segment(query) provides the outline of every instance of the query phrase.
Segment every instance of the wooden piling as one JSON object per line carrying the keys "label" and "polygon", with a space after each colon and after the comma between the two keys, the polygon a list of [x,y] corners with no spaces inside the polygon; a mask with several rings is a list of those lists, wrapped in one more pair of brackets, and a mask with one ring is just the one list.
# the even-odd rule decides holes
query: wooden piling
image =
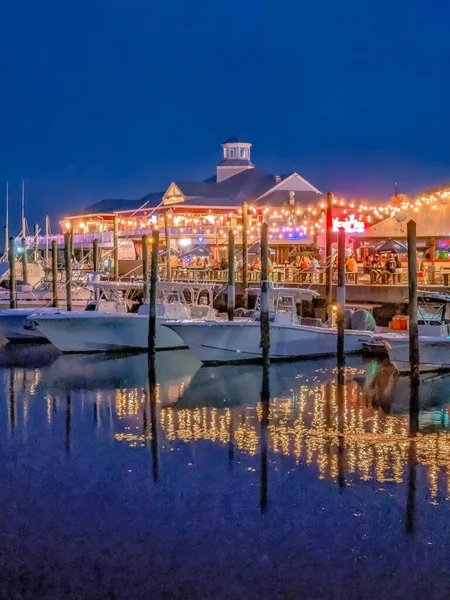
{"label": "wooden piling", "polygon": [[263,364],[265,365],[269,364],[270,337],[269,322],[268,278],[268,225],[264,222],[261,229],[261,283],[260,306],[260,320],[261,340],[260,344],[262,349],[262,354]]}
{"label": "wooden piling", "polygon": [[65,286],[66,290],[66,308],[69,312],[72,310],[71,289],[72,278],[71,259],[71,236],[69,231],[64,234],[64,252],[65,274],[66,282]]}
{"label": "wooden piling", "polygon": [[[97,274],[99,270],[99,242],[97,238],[96,237],[93,241],[93,250],[92,248],[93,256],[93,268],[94,278],[97,279]],[[98,301],[99,295],[99,291],[97,287],[95,287],[94,290],[94,297],[95,301]]]}
{"label": "wooden piling", "polygon": [[234,321],[235,303],[235,243],[233,230],[229,228],[228,235],[228,277],[227,300],[227,305],[228,321]]}
{"label": "wooden piling", "polygon": [[150,289],[149,302],[149,326],[148,347],[149,361],[155,360],[156,340],[156,307],[157,293],[158,271],[158,259],[159,237],[159,229],[154,229],[152,233],[151,265]]}
{"label": "wooden piling", "polygon": [[143,302],[148,305],[149,299],[149,270],[148,266],[149,250],[149,237],[146,233],[142,237],[142,260],[143,282]]}
{"label": "wooden piling", "polygon": [[248,310],[248,206],[245,201],[242,206],[242,271],[243,293],[243,299],[244,307]]}
{"label": "wooden piling", "polygon": [[59,307],[58,294],[58,263],[57,244],[56,240],[52,240],[51,248],[52,258],[52,307]]}
{"label": "wooden piling", "polygon": [[170,227],[167,210],[164,214],[165,235],[166,255],[166,278],[167,282],[172,280],[171,265],[171,257],[170,234]]}
{"label": "wooden piling", "polygon": [[336,292],[337,304],[337,362],[338,366],[344,365],[345,359],[344,354],[345,350],[344,343],[345,335],[344,318],[346,293],[345,290],[345,232],[344,228],[340,228],[338,235],[338,283]]}
{"label": "wooden piling", "polygon": [[332,214],[333,216],[333,196],[332,192],[328,192],[327,195],[326,228],[326,264],[325,293],[327,306],[331,305],[333,300],[332,285],[332,251],[333,229]]}
{"label": "wooden piling", "polygon": [[409,348],[410,370],[411,380],[419,381],[419,367],[420,363],[418,331],[418,309],[417,286],[417,253],[416,230],[416,221],[410,220],[407,225],[408,261],[408,276],[409,298],[408,312],[409,318]]}
{"label": "wooden piling", "polygon": [[113,251],[114,273],[114,281],[119,281],[119,221],[118,216],[114,216],[114,223],[113,246]]}
{"label": "wooden piling", "polygon": [[22,251],[22,280],[23,284],[27,284],[28,283],[27,270],[27,251],[26,238],[22,237],[21,241]]}
{"label": "wooden piling", "polygon": [[10,236],[9,241],[9,266],[10,274],[9,278],[10,288],[10,308],[17,308],[16,280],[16,274],[15,267],[16,269],[15,261],[16,257],[15,252],[15,238]]}

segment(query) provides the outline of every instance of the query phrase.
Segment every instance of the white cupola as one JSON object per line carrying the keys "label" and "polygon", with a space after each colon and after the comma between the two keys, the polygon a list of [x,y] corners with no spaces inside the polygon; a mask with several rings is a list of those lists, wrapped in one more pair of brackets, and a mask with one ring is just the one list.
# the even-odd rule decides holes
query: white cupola
{"label": "white cupola", "polygon": [[246,169],[254,168],[254,166],[250,159],[250,149],[253,144],[240,140],[237,136],[233,136],[222,143],[223,155],[223,159],[217,164],[217,183],[237,174]]}

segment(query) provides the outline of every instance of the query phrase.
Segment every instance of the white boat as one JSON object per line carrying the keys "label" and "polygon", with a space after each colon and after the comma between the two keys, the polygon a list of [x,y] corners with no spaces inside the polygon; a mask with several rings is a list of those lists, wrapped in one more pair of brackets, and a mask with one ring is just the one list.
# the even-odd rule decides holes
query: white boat
{"label": "white boat", "polygon": [[[12,309],[0,310],[0,336],[14,342],[37,342],[48,341],[45,337],[28,319],[29,316],[36,313],[37,308],[20,308]],[[44,314],[51,314],[59,311],[59,308],[42,308],[38,310]]]}
{"label": "white boat", "polygon": [[[450,295],[425,290],[421,290],[418,299],[418,331],[420,336],[446,339],[450,332],[449,326],[450,314]],[[405,331],[389,331],[375,332],[371,340],[363,344],[363,351],[369,354],[376,355],[387,355],[387,343],[392,345],[408,343],[409,334],[406,329]]]}
{"label": "white boat", "polygon": [[[419,352],[420,364],[419,366],[420,372],[426,372],[450,370],[450,338],[441,336],[419,336]],[[400,373],[410,371],[409,355],[409,339],[405,335],[405,340],[397,340],[393,343],[387,341],[386,346],[389,355],[390,363],[391,361]]]}
{"label": "white boat", "polygon": [[[149,327],[148,304],[143,304],[136,315],[125,311],[79,312],[60,311],[56,313],[30,315],[29,321],[52,343],[63,352],[85,352],[136,351],[148,349],[148,331]],[[215,286],[210,284],[164,283],[158,283],[158,295],[156,325],[156,349],[186,348],[186,344],[177,334],[169,329],[160,327],[168,319],[210,318],[216,314],[207,302],[202,305],[206,292],[212,298],[212,293]],[[128,284],[108,282],[97,285],[103,289],[114,289],[118,292],[130,289],[136,290],[143,285],[138,283]]]}
{"label": "white boat", "polygon": [[[47,280],[41,280],[34,286],[27,284],[17,284],[16,296],[17,304],[19,307],[42,308],[47,307],[53,302],[53,296],[52,283]],[[72,308],[83,309],[91,297],[91,291],[89,288],[89,282],[74,282],[72,284]],[[8,309],[10,304],[10,294],[9,290],[0,290],[0,309]],[[58,282],[58,297],[61,305],[65,305],[65,282]]]}
{"label": "white boat", "polygon": [[[337,330],[323,326],[302,325],[297,314],[297,303],[318,296],[317,292],[307,289],[279,287],[269,289],[270,348],[269,355],[272,360],[284,360],[336,354],[337,344]],[[205,363],[237,362],[261,359],[260,336],[260,312],[259,307],[260,295],[259,293],[252,321],[191,321],[169,322],[165,325],[180,336],[199,360]],[[344,341],[345,353],[361,352],[363,343],[371,338],[372,332],[346,330]]]}

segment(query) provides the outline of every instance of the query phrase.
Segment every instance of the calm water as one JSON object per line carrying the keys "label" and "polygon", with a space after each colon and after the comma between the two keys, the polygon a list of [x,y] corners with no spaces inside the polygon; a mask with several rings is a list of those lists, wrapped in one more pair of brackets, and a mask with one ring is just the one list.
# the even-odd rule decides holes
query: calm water
{"label": "calm water", "polygon": [[409,380],[396,378],[391,368],[356,359],[347,362],[344,384],[338,384],[333,360],[273,365],[270,369],[270,403],[261,402],[262,370],[256,366],[202,368],[187,351],[157,355],[156,388],[149,392],[146,356],[61,356],[44,347],[6,347],[0,354],[0,598],[178,599],[201,598],[239,599],[444,598],[450,598],[450,432],[449,427],[450,379],[435,377],[421,383],[419,435],[409,437]]}

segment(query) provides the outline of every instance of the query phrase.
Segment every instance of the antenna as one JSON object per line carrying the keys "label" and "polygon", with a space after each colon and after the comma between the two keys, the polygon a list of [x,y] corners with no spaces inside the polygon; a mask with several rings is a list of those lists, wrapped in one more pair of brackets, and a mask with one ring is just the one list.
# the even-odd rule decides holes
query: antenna
{"label": "antenna", "polygon": [[398,194],[398,186],[397,182],[395,182],[394,191],[394,197],[397,198]]}

